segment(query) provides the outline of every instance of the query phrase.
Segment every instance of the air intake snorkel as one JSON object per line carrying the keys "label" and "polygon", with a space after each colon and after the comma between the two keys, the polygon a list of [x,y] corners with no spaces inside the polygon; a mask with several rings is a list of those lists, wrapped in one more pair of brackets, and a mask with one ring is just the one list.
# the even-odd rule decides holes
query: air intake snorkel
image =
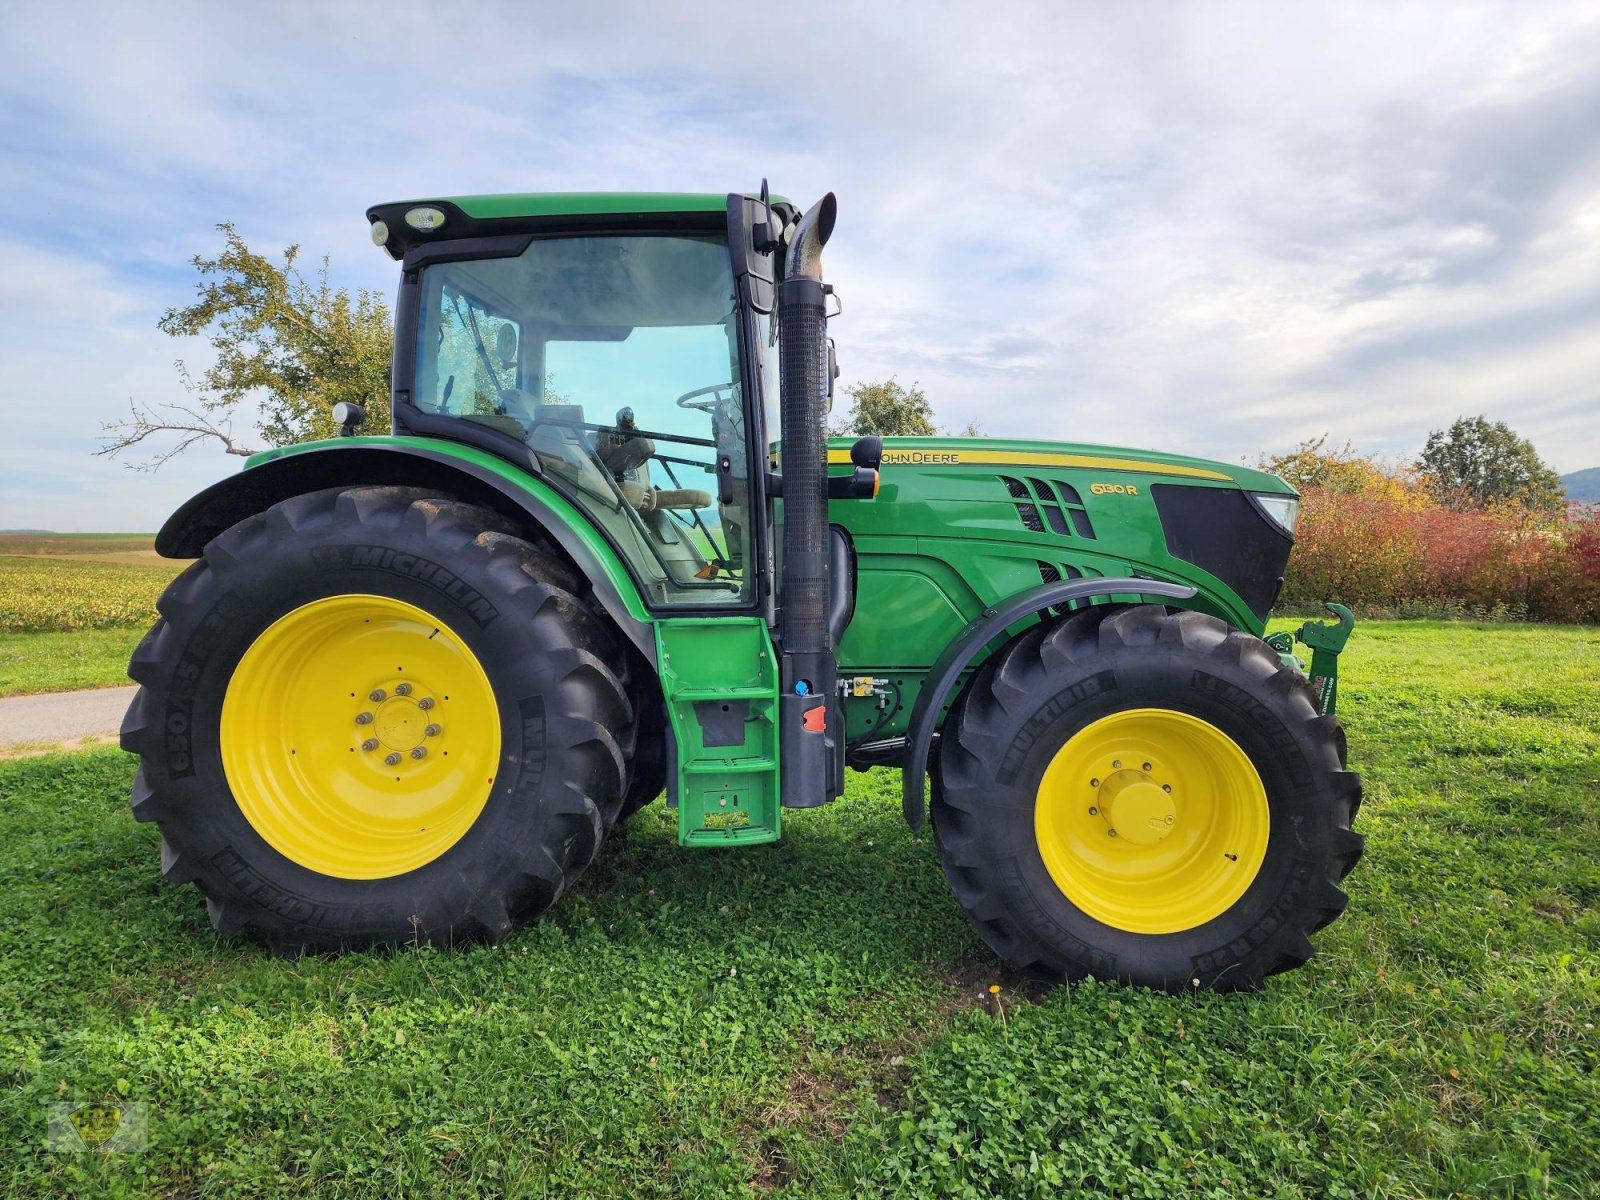
{"label": "air intake snorkel", "polygon": [[781,790],[785,807],[811,807],[828,802],[835,787],[834,759],[842,734],[836,701],[837,665],[829,627],[828,482],[824,426],[830,382],[825,289],[821,278],[821,252],[835,226],[836,200],[830,192],[803,215],[790,237],[784,277],[778,288],[781,398],[782,543],[779,637],[781,641]]}

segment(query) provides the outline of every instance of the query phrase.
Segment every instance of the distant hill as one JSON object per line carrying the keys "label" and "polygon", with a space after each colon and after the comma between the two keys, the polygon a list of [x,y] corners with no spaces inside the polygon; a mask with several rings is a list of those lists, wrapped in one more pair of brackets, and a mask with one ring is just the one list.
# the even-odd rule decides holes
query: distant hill
{"label": "distant hill", "polygon": [[1591,503],[1600,502],[1600,467],[1593,467],[1561,476],[1561,481],[1568,499],[1580,503]]}

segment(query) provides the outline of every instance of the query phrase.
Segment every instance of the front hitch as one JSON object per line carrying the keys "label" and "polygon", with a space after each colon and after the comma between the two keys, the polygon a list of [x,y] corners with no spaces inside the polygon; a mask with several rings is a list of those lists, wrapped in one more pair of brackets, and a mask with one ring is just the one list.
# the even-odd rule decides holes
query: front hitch
{"label": "front hitch", "polygon": [[1323,607],[1338,618],[1337,624],[1308,621],[1295,632],[1295,639],[1311,649],[1310,680],[1318,695],[1320,712],[1325,715],[1334,715],[1336,705],[1338,656],[1345,647],[1354,628],[1354,619],[1349,607],[1326,601]]}

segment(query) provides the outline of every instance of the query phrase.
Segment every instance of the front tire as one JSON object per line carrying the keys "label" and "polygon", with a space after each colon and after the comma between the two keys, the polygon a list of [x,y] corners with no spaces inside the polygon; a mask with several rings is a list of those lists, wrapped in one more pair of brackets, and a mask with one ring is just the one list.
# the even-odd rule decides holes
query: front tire
{"label": "front tire", "polygon": [[371,487],[310,493],[283,502],[219,535],[161,597],[160,619],[135,652],[129,674],[141,685],[123,725],[122,745],[142,760],[132,796],[134,815],[161,825],[163,873],[174,883],[194,882],[205,895],[213,925],[225,935],[247,928],[280,951],[500,938],[550,905],[589,863],[622,802],[635,715],[621,681],[625,650],[567,565],[489,511],[412,489]]}
{"label": "front tire", "polygon": [[[666,740],[669,735],[665,710],[658,688],[655,697],[635,693],[634,703],[638,716],[638,732],[630,762],[629,782],[617,819],[618,824],[625,821],[661,796],[665,788],[668,761]],[[654,684],[653,675],[648,682]]]}
{"label": "front tire", "polygon": [[933,806],[935,836],[947,878],[978,933],[1003,959],[1043,979],[1110,978],[1167,990],[1249,987],[1312,956],[1308,935],[1340,915],[1347,901],[1337,885],[1359,859],[1363,840],[1350,830],[1361,796],[1359,776],[1344,770],[1344,738],[1335,719],[1319,715],[1311,688],[1264,643],[1202,613],[1095,606],[1056,622],[1041,623],[1015,639],[978,672],[946,718]]}

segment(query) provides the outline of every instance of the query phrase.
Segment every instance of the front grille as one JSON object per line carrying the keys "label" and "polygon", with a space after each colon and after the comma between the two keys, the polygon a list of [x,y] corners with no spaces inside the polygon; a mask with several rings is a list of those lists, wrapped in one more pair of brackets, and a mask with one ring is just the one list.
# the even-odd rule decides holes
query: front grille
{"label": "front grille", "polygon": [[1027,528],[1034,532],[1045,532],[1048,523],[1048,530],[1058,536],[1093,540],[1096,536],[1090,518],[1078,492],[1072,485],[1028,476],[1027,482],[1015,477],[1000,475],[1000,479],[1015,502],[1019,517]]}
{"label": "front grille", "polygon": [[1172,556],[1200,567],[1233,589],[1258,618],[1266,620],[1279,588],[1294,540],[1270,522],[1242,491],[1224,488],[1157,484],[1150,488],[1163,528],[1167,549]]}

